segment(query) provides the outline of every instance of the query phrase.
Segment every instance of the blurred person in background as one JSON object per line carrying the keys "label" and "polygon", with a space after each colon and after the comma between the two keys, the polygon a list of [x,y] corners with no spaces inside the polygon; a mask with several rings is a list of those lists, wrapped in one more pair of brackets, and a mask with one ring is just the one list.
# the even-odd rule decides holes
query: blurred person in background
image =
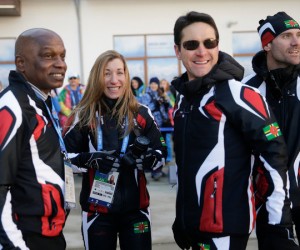
{"label": "blurred person in background", "polygon": [[[173,110],[175,103],[175,93],[176,93],[174,89],[166,79],[162,79],[161,81],[160,79],[160,87],[162,88],[163,92],[165,98],[170,104],[168,108],[168,113],[169,119],[162,124],[162,128],[160,129],[164,130],[166,143],[168,151],[167,162],[172,162],[173,160],[173,141],[172,143],[173,137],[173,128],[174,124],[173,117]],[[172,93],[171,89],[174,90]]]}
{"label": "blurred person in background", "polygon": [[59,94],[59,101],[61,108],[59,115],[60,123],[62,127],[63,127],[72,110],[73,110],[82,98],[83,94],[85,90],[85,85],[81,84],[79,74],[72,72],[68,77],[68,81],[69,83],[63,88]]}
{"label": "blurred person in background", "polygon": [[138,102],[140,102],[140,99],[145,92],[145,86],[141,78],[137,76],[136,76],[131,79],[131,88],[135,97],[137,98]]}
{"label": "blurred person in background", "polygon": [[51,94],[53,106],[55,111],[56,111],[57,115],[58,116],[61,110],[61,107],[59,101],[57,89],[56,88],[52,90],[51,89]]}
{"label": "blurred person in background", "polygon": [[[149,82],[149,86],[144,94],[141,99],[140,102],[149,108],[154,117],[156,123],[159,129],[161,129],[163,125],[163,123],[169,121],[169,115],[168,111],[171,105],[170,104],[163,92],[163,89],[160,88],[160,82],[158,78],[156,77],[152,77]],[[151,176],[154,180],[158,180],[166,174],[162,171],[162,168],[151,171]],[[162,132],[164,139],[166,133]]]}

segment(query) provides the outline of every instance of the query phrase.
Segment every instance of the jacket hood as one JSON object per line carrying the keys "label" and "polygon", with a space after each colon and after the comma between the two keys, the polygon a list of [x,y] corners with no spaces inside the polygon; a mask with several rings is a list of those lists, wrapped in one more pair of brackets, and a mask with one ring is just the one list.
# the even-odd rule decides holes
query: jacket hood
{"label": "jacket hood", "polygon": [[272,70],[269,71],[267,65],[267,61],[265,52],[262,50],[255,55],[252,60],[252,65],[253,69],[256,74],[264,79],[269,79],[272,74],[272,78],[276,81],[280,88],[282,88],[285,83],[288,82],[296,77],[300,74],[300,65],[292,65],[288,67],[284,68],[280,68]]}
{"label": "jacket hood", "polygon": [[265,51],[261,50],[253,57],[252,62],[252,67],[254,72],[258,75],[264,78],[266,78],[268,76],[269,72],[267,66]]}
{"label": "jacket hood", "polygon": [[241,81],[244,75],[244,68],[231,56],[224,52],[220,51],[219,54],[219,58],[217,63],[208,74],[202,77],[197,78],[191,81],[188,81],[187,73],[185,73],[180,77],[172,81],[172,84],[179,93],[186,95],[198,93],[202,87],[206,86],[208,88],[217,83],[218,82],[234,79],[240,81]]}

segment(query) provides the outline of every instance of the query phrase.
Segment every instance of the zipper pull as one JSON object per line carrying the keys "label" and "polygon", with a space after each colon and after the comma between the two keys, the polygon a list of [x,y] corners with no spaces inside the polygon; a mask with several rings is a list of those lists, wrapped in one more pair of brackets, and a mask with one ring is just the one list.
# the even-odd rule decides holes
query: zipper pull
{"label": "zipper pull", "polygon": [[217,182],[215,178],[214,180],[214,188],[213,193],[209,196],[212,198],[214,198],[216,193],[217,187]]}

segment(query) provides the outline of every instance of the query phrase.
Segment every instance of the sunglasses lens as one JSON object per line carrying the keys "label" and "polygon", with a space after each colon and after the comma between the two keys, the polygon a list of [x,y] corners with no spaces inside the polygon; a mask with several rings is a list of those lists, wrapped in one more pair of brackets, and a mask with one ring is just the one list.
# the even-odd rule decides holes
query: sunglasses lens
{"label": "sunglasses lens", "polygon": [[208,49],[212,49],[218,46],[218,40],[216,39],[208,39],[203,42],[203,43],[205,47],[206,48]]}
{"label": "sunglasses lens", "polygon": [[[190,40],[183,42],[183,48],[185,48],[187,50],[195,50],[199,47],[200,43],[199,41],[195,40]],[[220,42],[216,39],[205,39],[203,43],[205,48],[208,49],[212,49],[218,46],[218,42]]]}
{"label": "sunglasses lens", "polygon": [[200,41],[194,40],[188,40],[190,41],[186,41],[183,43],[183,47],[187,50],[194,50],[198,48],[200,43],[198,42]]}
{"label": "sunglasses lens", "polygon": [[76,79],[78,78],[74,77],[70,77],[69,79],[71,80]]}

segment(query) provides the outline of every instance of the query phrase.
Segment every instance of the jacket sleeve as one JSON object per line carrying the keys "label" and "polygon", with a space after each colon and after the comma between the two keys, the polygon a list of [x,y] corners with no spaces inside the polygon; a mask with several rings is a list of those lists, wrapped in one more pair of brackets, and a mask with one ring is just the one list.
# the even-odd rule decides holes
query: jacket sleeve
{"label": "jacket sleeve", "polygon": [[0,98],[0,108],[1,112],[0,127],[0,163],[1,161],[0,170],[0,248],[9,249],[27,249],[21,233],[18,229],[12,218],[12,213],[10,187],[14,182],[19,164],[22,146],[24,143],[24,134],[26,134],[23,128],[22,110],[17,100],[10,90]]}
{"label": "jacket sleeve", "polygon": [[0,186],[0,219],[1,217],[0,224],[0,248],[3,249],[20,250],[24,250],[28,249],[23,239],[21,231],[17,228],[16,224],[13,222],[11,214],[12,214],[11,201],[11,196],[10,191],[8,186]]}
{"label": "jacket sleeve", "polygon": [[272,112],[264,98],[257,89],[248,86],[242,85],[238,82],[229,80],[229,84],[221,88],[219,93],[220,101],[217,105],[221,108],[229,121],[234,127],[240,131],[242,136],[247,144],[251,147],[253,153],[257,154],[264,165],[265,170],[269,173],[270,179],[270,190],[267,197],[266,206],[268,214],[269,225],[276,225],[291,226],[291,221],[290,202],[288,198],[288,194],[287,155],[287,148],[279,127]]}
{"label": "jacket sleeve", "polygon": [[137,117],[137,121],[139,125],[142,129],[142,134],[146,136],[150,139],[150,147],[160,153],[165,160],[167,156],[167,149],[166,144],[162,135],[157,125],[154,120],[154,118],[149,108],[145,106],[141,106]]}
{"label": "jacket sleeve", "polygon": [[[73,120],[73,116],[69,117],[69,121],[73,122],[70,125],[68,130],[64,132],[64,141],[68,154],[75,153],[90,152],[96,151],[95,149],[93,150],[89,150],[89,144],[91,148],[92,146],[89,139],[87,128],[81,129],[79,127],[78,120],[76,116]],[[71,157],[69,158],[72,158],[72,154]]]}

